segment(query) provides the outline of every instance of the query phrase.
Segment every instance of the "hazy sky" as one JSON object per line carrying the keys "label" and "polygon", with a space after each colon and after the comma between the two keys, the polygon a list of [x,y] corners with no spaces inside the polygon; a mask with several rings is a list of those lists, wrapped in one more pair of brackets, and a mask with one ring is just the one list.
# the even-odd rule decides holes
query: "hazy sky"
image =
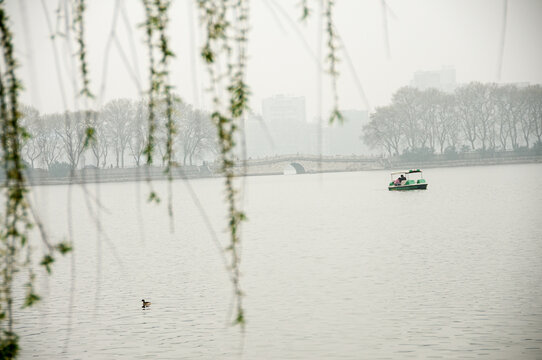
{"label": "hazy sky", "polygon": [[[387,53],[382,0],[337,0],[335,13],[336,28],[342,40],[339,87],[340,107],[344,109],[364,109],[365,105],[359,86],[363,88],[371,108],[387,104],[395,90],[409,83],[416,70],[438,70],[445,66],[455,66],[458,83],[474,81],[497,82],[501,37],[506,2],[497,0],[386,0],[390,57]],[[283,94],[306,97],[307,119],[312,120],[318,115],[318,68],[319,10],[317,0],[308,0],[314,13],[307,23],[300,23],[299,0],[251,0],[248,81],[252,90],[251,107],[256,113],[261,113],[261,99],[275,95]],[[143,29],[137,26],[144,21],[141,0],[88,0],[85,20],[92,91],[99,96],[92,106],[97,107],[114,98],[136,98],[148,89]],[[65,39],[58,37],[51,42],[46,13],[54,29],[65,30],[64,19],[58,19],[54,11],[67,0],[7,0],[7,9],[11,17],[18,55],[21,65],[18,71],[25,85],[24,102],[32,104],[45,113],[83,106],[73,91],[75,56],[76,47],[68,48]],[[542,0],[537,0],[508,0],[504,53],[500,82],[519,82],[542,83]],[[173,0],[170,39],[176,57],[172,64],[172,82],[184,101],[204,107],[208,102],[204,71],[198,56],[202,38],[194,0]],[[331,94],[329,77],[324,75],[322,84],[324,117],[329,110]],[[118,44],[113,41],[108,57],[105,50],[113,28],[117,34]],[[56,71],[53,43],[57,49],[61,74]],[[113,27],[116,3],[122,9]],[[123,60],[119,47],[129,59],[129,67]],[[322,45],[323,57],[328,49]]]}

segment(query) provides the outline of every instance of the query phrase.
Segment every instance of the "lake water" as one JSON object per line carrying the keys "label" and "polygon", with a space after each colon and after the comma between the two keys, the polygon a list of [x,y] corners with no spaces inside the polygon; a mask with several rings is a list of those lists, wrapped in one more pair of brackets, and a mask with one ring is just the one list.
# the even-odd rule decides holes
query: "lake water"
{"label": "lake water", "polygon": [[[224,245],[227,241],[222,179],[205,179],[189,181],[202,207],[197,207],[184,181],[173,182],[174,220],[167,215],[167,183],[152,184],[164,201],[159,205],[146,203],[149,190],[146,183],[87,184],[86,188],[61,186],[38,187],[32,196],[52,238],[58,242],[73,233],[75,262],[69,256],[57,261],[49,278],[40,269],[36,285],[44,300],[36,307],[16,313],[16,331],[21,337],[21,359],[395,359],[418,358],[455,359],[542,359],[542,164],[429,169],[424,174],[429,184],[428,191],[388,192],[389,172],[383,171],[254,177],[246,178],[244,204],[249,220],[242,228],[242,279],[247,325],[244,337],[238,327],[230,327],[232,292],[223,260],[212,237],[213,230]],[[153,303],[148,310],[141,309],[141,298]],[[36,256],[43,250],[37,241],[34,250]],[[200,214],[203,208],[211,227]]]}

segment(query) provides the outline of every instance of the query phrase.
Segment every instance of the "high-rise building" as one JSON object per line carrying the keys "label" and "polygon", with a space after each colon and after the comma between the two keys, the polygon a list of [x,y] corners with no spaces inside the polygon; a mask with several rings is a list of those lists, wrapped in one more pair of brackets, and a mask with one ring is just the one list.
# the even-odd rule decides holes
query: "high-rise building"
{"label": "high-rise building", "polygon": [[262,116],[266,127],[273,141],[274,147],[274,154],[289,154],[306,153],[307,151],[305,103],[305,98],[281,95],[277,95],[263,100],[262,105]]}
{"label": "high-rise building", "polygon": [[277,95],[270,98],[264,99],[262,103],[262,114],[265,121],[269,123],[286,123],[290,124],[294,122],[306,123],[305,110],[305,97],[295,97],[283,95]]}
{"label": "high-rise building", "polygon": [[245,137],[246,145],[247,157],[252,158],[264,157],[273,154],[274,148],[274,142],[267,125],[263,120],[262,116],[255,114],[249,114],[244,126]]}
{"label": "high-rise building", "polygon": [[418,71],[414,73],[413,79],[409,85],[420,90],[425,90],[430,88],[434,88],[446,92],[453,92],[457,86],[456,81],[456,75],[454,67],[444,67],[440,70],[434,71]]}
{"label": "high-rise building", "polygon": [[361,140],[362,128],[368,121],[368,112],[360,110],[341,110],[344,120],[342,124],[337,123],[320,128],[319,124],[306,122],[305,111],[305,99],[301,97],[292,97],[280,95],[264,99],[262,105],[262,116],[251,114],[245,122],[245,129],[247,156],[252,158],[259,157],[281,155],[310,154],[315,155],[319,154],[330,155],[361,155],[370,154],[369,150]]}

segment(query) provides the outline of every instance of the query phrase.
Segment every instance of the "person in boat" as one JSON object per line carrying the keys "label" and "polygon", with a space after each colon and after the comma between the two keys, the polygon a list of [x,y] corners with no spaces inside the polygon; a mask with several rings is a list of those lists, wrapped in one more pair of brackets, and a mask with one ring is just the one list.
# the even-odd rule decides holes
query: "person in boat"
{"label": "person in boat", "polygon": [[401,179],[400,177],[398,178],[394,181],[394,185],[397,186],[401,184]]}
{"label": "person in boat", "polygon": [[401,184],[404,184],[404,180],[405,181],[407,180],[405,176],[403,175],[405,174],[401,174],[401,175],[399,179]]}

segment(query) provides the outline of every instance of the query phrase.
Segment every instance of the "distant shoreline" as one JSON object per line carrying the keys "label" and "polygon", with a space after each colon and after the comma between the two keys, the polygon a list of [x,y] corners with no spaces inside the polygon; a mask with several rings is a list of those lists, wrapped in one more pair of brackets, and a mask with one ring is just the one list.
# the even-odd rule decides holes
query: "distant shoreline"
{"label": "distant shoreline", "polygon": [[[143,181],[159,181],[168,180],[168,176],[164,172],[164,168],[157,167],[149,168],[140,167],[136,168],[90,169],[78,170],[74,176],[56,177],[49,176],[48,172],[41,170],[35,170],[27,173],[27,181],[30,186],[39,186],[100,183],[113,183]],[[315,171],[308,171],[304,174],[343,172],[394,170],[402,170],[415,168],[428,169],[433,168],[454,167],[489,166],[515,164],[542,163],[542,155],[531,155],[527,156],[506,157],[429,161],[400,161],[392,159],[383,159],[375,160],[372,167],[358,168],[349,168]],[[187,166],[172,169],[171,180],[185,180],[223,177],[221,173],[213,171],[206,166]],[[284,175],[284,171],[257,171],[251,172],[250,165],[246,174],[242,174],[244,166],[238,165],[237,168],[239,176],[259,176]],[[0,187],[3,187],[3,179],[0,179]]]}
{"label": "distant shoreline", "polygon": [[466,159],[454,160],[438,161],[416,162],[400,162],[394,163],[394,168],[402,168],[407,169],[423,167],[422,169],[448,167],[460,167],[483,166],[505,165],[512,164],[542,163],[542,155],[533,155],[529,156],[523,156],[508,158],[498,158]]}

